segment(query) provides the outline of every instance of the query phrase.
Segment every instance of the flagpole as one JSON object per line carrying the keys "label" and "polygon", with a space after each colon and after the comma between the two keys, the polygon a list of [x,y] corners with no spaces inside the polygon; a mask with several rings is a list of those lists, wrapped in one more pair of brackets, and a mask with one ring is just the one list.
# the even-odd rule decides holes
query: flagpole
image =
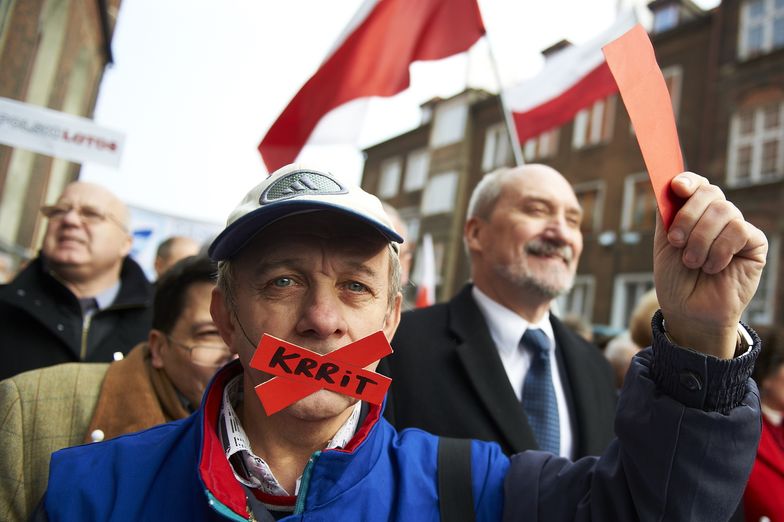
{"label": "flagpole", "polygon": [[511,117],[511,113],[508,109],[504,99],[503,88],[499,72],[488,33],[486,32],[484,36],[487,42],[487,47],[492,69],[498,86],[498,96],[505,123],[511,143],[516,166],[524,165],[525,163],[521,147],[515,125]]}

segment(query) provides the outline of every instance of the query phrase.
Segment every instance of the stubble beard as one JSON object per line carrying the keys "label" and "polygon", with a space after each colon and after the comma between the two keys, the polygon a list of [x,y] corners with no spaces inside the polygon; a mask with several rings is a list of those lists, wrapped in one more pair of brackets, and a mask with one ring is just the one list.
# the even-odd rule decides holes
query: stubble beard
{"label": "stubble beard", "polygon": [[[575,273],[569,273],[558,274],[554,273],[549,277],[533,273],[525,260],[517,264],[510,264],[506,265],[498,264],[494,267],[495,272],[505,281],[522,292],[533,292],[545,299],[551,300],[567,293],[570,291],[574,283]],[[565,266],[564,271],[569,270]]]}

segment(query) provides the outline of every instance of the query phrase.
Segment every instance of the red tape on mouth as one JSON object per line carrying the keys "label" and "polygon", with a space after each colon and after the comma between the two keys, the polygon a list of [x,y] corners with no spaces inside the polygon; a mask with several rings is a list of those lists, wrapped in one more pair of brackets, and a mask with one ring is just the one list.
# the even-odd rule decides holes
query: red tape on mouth
{"label": "red tape on mouth", "polygon": [[321,389],[326,389],[375,404],[381,404],[391,382],[390,378],[362,368],[392,353],[392,349],[383,332],[380,331],[327,354],[322,355],[264,333],[250,363],[251,367],[276,376],[254,388],[267,414],[270,415]]}

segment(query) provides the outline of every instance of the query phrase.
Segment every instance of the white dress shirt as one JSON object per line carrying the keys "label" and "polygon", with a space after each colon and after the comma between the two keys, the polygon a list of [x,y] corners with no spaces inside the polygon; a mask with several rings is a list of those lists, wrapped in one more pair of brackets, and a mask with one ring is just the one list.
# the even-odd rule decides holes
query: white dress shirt
{"label": "white dress shirt", "polygon": [[[518,400],[522,399],[523,382],[530,366],[530,353],[520,345],[522,336],[529,327],[541,329],[550,341],[551,349],[555,347],[554,333],[550,322],[549,312],[538,324],[531,324],[516,313],[493,300],[475,286],[472,286],[472,294],[484,317],[510,382]],[[560,428],[560,455],[572,459],[574,447],[570,414],[560,376],[555,350],[549,350],[551,374],[557,402]]]}

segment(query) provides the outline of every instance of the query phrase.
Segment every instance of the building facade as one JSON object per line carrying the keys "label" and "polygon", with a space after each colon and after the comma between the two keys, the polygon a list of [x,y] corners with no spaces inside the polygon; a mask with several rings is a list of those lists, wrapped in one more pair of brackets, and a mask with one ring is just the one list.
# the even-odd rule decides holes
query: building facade
{"label": "building facade", "polygon": [[[110,42],[121,0],[0,0],[0,96],[88,118],[92,116],[99,86],[105,67],[112,62]],[[56,197],[68,183],[77,178],[80,165],[68,161],[0,144],[0,252],[10,254],[16,263],[34,255],[41,239],[43,222],[37,208]]]}
{"label": "building facade", "polygon": [[[784,4],[779,0],[728,0],[706,13],[687,0],[657,0],[648,5],[654,15],[651,36],[658,60],[670,92],[686,168],[704,175],[723,188],[748,219],[767,234],[771,246],[766,274],[747,313],[749,322],[762,326],[784,323],[780,270],[781,232],[784,220],[777,208],[781,204],[784,184]],[[571,122],[533,138],[523,145],[525,161],[549,164],[569,178],[584,209],[583,230],[585,245],[573,290],[559,301],[561,315],[572,312],[595,323],[623,328],[638,297],[653,286],[652,245],[655,223],[655,201],[631,123],[619,97],[615,94],[581,111]],[[414,130],[367,149],[363,186],[397,208],[408,224],[410,240],[417,241],[428,231],[434,238],[438,283],[437,300],[448,300],[468,279],[469,265],[462,244],[462,231],[469,194],[485,172],[514,163],[498,96],[470,90],[446,100],[433,100],[423,106],[423,124]]]}

